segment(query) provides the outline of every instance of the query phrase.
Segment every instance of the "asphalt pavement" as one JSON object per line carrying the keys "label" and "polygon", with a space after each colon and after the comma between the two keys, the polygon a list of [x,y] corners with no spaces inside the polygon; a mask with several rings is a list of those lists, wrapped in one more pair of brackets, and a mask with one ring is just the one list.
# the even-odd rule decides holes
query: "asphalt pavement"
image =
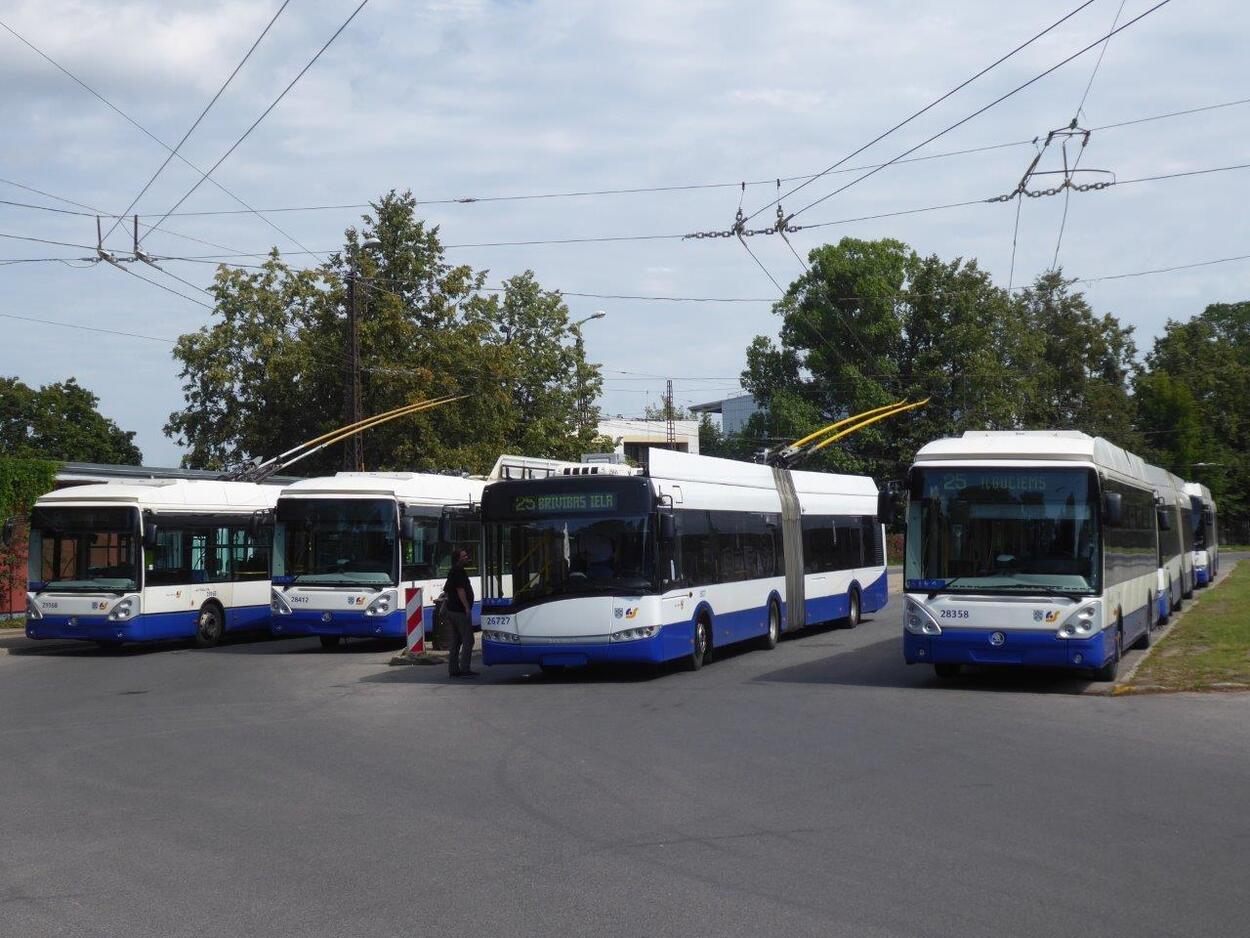
{"label": "asphalt pavement", "polygon": [[1246,934],[1250,821],[1243,807],[1250,773],[1250,695],[1086,696],[1084,682],[1047,672],[977,674],[954,688],[937,684],[929,669],[902,665],[898,598],[855,630],[818,630],[785,640],[776,650],[725,652],[699,672],[588,671],[549,680],[528,667],[489,668],[477,681],[450,681],[440,668],[387,668],[390,648],[361,642],[324,654],[312,640],[236,641],[209,652],[174,646],[109,653],[11,643],[0,664],[0,936],[42,936],[707,935],[934,936]]}

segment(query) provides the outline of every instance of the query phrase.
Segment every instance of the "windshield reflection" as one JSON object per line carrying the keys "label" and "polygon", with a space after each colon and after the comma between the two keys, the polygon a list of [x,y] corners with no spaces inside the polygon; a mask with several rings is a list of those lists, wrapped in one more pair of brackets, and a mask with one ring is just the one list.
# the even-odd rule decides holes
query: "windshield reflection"
{"label": "windshield reflection", "polygon": [[1090,471],[1074,469],[959,468],[917,469],[909,507],[905,575],[907,588],[958,591],[997,590],[1012,591],[1037,590],[1091,592],[1098,590],[1099,563],[1095,505],[1096,492]]}
{"label": "windshield reflection", "polygon": [[599,593],[634,593],[650,590],[654,577],[652,538],[648,516],[618,517],[548,518],[492,524],[487,529],[488,582],[498,584],[505,575],[511,574],[513,599],[521,603],[549,596]]}

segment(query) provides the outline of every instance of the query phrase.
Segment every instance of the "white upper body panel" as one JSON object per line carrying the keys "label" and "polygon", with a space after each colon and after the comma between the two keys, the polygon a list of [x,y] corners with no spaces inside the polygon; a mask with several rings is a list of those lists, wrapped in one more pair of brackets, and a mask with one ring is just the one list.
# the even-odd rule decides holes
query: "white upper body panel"
{"label": "white upper body panel", "polygon": [[[675,507],[779,512],[781,505],[773,468],[767,465],[652,448],[649,473],[656,494],[671,495]],[[836,514],[873,515],[877,509],[877,487],[871,477],[791,470],[790,473],[804,514]]]}
{"label": "white upper body panel", "polygon": [[246,482],[173,479],[175,480],[113,481],[69,487],[46,494],[36,501],[38,506],[59,507],[73,507],[133,505],[140,509],[158,512],[212,512],[231,511],[248,512],[273,508],[281,491],[281,487]]}
{"label": "white upper body panel", "polygon": [[282,497],[315,498],[393,498],[406,504],[449,505],[476,503],[480,502],[485,483],[483,479],[461,476],[404,472],[340,472],[335,475],[302,480],[285,487],[281,492]]}
{"label": "white upper body panel", "polygon": [[1147,471],[1147,464],[1139,457],[1099,437],[1092,437],[1079,431],[1048,430],[1044,431],[968,431],[959,437],[940,439],[927,444],[917,452],[915,465],[952,462],[1031,465],[1042,461],[1093,466],[1106,475],[1125,481],[1153,487]]}

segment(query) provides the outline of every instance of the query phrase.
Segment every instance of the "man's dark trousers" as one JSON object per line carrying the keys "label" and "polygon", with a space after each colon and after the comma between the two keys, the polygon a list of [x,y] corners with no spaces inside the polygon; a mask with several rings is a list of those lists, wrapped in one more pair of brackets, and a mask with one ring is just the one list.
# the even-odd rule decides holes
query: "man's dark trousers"
{"label": "man's dark trousers", "polygon": [[449,675],[454,676],[471,670],[471,658],[474,645],[474,635],[471,615],[464,613],[445,609],[443,613],[450,628]]}

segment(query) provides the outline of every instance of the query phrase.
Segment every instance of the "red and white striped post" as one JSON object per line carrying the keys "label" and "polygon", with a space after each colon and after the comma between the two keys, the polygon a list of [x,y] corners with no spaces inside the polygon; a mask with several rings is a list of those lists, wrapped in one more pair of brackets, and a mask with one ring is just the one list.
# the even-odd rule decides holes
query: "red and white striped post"
{"label": "red and white striped post", "polygon": [[424,650],[423,593],[423,588],[406,588],[406,654],[411,655],[423,654]]}

